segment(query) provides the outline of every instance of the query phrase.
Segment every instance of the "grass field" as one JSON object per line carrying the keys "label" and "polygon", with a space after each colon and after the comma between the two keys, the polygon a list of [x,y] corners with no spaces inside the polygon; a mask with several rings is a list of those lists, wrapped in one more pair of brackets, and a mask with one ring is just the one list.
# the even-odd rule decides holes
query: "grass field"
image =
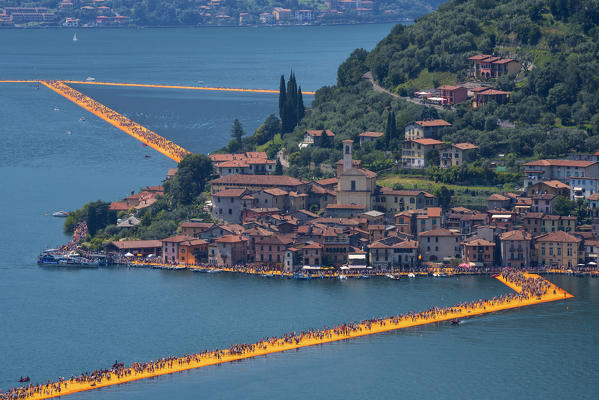
{"label": "grass field", "polygon": [[429,180],[424,177],[400,175],[382,175],[376,182],[382,186],[393,187],[397,184],[401,184],[404,189],[420,189],[432,193],[438,188],[442,186],[454,191],[454,201],[455,205],[460,205],[466,207],[473,207],[477,208],[486,207],[487,203],[486,198],[493,193],[501,193],[503,189],[492,186],[471,186],[439,183]]}
{"label": "grass field", "polygon": [[272,143],[276,144],[280,144],[284,143],[282,141],[281,134],[276,134],[273,139],[267,142],[262,145],[256,147],[256,151],[266,151],[266,150],[269,146]]}

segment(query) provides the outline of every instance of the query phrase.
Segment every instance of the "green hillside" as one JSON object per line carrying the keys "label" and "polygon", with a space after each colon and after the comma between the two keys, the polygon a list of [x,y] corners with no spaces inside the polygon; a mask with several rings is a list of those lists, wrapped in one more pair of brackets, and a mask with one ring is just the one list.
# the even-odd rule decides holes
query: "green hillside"
{"label": "green hillside", "polygon": [[[319,150],[295,151],[303,129],[331,129],[337,134],[333,148],[338,148],[341,140],[348,138],[356,139],[363,130],[384,131],[388,112],[394,111],[399,132],[409,122],[419,119],[440,117],[452,123],[441,139],[452,142],[470,141],[480,146],[481,159],[478,163],[483,169],[488,161],[501,161],[511,172],[517,172],[517,159],[566,156],[568,152],[589,152],[599,147],[599,0],[583,0],[458,0],[448,2],[409,26],[398,25],[370,52],[357,50],[339,67],[337,86],[322,88],[317,92],[313,106],[294,133],[283,138],[288,150],[294,153],[295,166],[300,169],[308,167],[310,162],[321,163],[327,154],[318,155]],[[373,91],[371,84],[361,78],[366,71],[371,71],[377,83],[401,97],[419,90],[430,89],[443,84],[486,84],[511,93],[507,104],[490,103],[475,109],[470,102],[464,102],[451,109],[438,109],[410,103],[388,94]],[[485,82],[468,82],[469,57],[482,52],[515,59],[523,66],[520,73]],[[368,145],[361,153],[373,163],[378,160],[380,168],[390,165],[393,152],[397,155],[402,132],[387,145]],[[332,150],[327,157],[332,161],[339,154]],[[469,177],[462,173],[460,180]]]}

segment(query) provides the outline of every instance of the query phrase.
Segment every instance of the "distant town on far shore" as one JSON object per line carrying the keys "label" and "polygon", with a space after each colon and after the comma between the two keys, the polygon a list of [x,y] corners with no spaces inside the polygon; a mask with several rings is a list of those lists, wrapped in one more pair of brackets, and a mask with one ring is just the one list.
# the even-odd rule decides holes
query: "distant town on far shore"
{"label": "distant town on far shore", "polygon": [[161,0],[138,2],[127,0],[58,0],[53,2],[29,1],[0,1],[0,27],[18,27],[22,28],[43,27],[121,27],[148,26],[246,26],[269,25],[308,25],[354,23],[399,22],[410,21],[433,10],[440,2],[436,0],[397,1],[383,0],[325,0],[305,1],[290,0],[281,2],[271,1],[256,3],[235,3],[225,0],[202,0],[182,2],[175,4]]}

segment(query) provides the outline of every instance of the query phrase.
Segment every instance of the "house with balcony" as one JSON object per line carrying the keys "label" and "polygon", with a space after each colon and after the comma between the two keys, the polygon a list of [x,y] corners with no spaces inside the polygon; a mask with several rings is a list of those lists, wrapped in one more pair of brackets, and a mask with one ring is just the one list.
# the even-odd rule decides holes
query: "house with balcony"
{"label": "house with balcony", "polygon": [[311,146],[326,147],[332,147],[333,141],[335,135],[331,130],[325,129],[327,130],[306,130],[304,133],[304,138],[302,142],[298,144],[299,149]]}
{"label": "house with balcony", "polygon": [[412,270],[419,265],[418,253],[419,245],[417,241],[403,239],[397,236],[394,236],[372,242],[368,247],[369,251],[369,262],[372,267],[379,270],[388,270],[396,268],[408,270]]}
{"label": "house with balcony", "polygon": [[463,261],[472,265],[480,267],[491,267],[495,265],[494,255],[495,253],[495,243],[480,238],[476,238],[462,243],[463,249],[463,253],[462,257]]}
{"label": "house with balcony", "polygon": [[445,147],[444,149],[440,150],[440,156],[439,163],[441,168],[447,168],[460,165],[472,161],[476,156],[478,146],[471,143],[464,142],[462,143],[452,144]]}
{"label": "house with balcony", "polygon": [[584,254],[581,250],[582,239],[569,233],[561,231],[556,231],[539,236],[535,238],[535,252],[537,264],[541,266],[554,267],[566,267],[571,268],[584,261]]}
{"label": "house with balcony", "polygon": [[521,70],[521,66],[516,60],[512,59],[483,54],[478,54],[468,58],[470,65],[469,74],[472,78],[481,79],[495,79],[505,75],[518,74]]}
{"label": "house with balcony", "polygon": [[460,244],[460,234],[456,232],[446,229],[440,228],[434,230],[423,232],[418,235],[419,251],[422,256],[422,261],[429,262],[437,262],[461,257]]}
{"label": "house with balcony", "polygon": [[[576,187],[576,183],[578,179],[587,178],[599,178],[599,163],[595,161],[574,160],[552,159],[543,159],[522,164],[524,168],[524,184],[525,188],[543,181],[557,180],[565,184],[569,184],[571,188]],[[572,182],[573,178],[576,181]]]}
{"label": "house with balcony", "polygon": [[440,154],[447,145],[445,143],[435,139],[429,138],[424,138],[420,139],[412,139],[404,142],[402,150],[402,167],[412,169],[416,168],[420,169],[429,166],[426,162],[426,154],[434,150],[438,151]]}
{"label": "house with balcony", "polygon": [[454,105],[462,102],[468,99],[467,90],[464,86],[448,85],[442,85],[438,89],[443,99],[443,104]]}
{"label": "house with balcony", "polygon": [[415,121],[414,123],[408,125],[404,128],[405,140],[409,140],[426,138],[430,138],[437,139],[441,137],[442,130],[447,127],[451,126],[451,123],[441,119],[436,119],[432,120]]}
{"label": "house with balcony", "polygon": [[380,138],[384,136],[384,132],[376,132],[366,131],[359,134],[359,143],[360,145],[365,144],[363,143],[373,142]]}
{"label": "house with balcony", "polygon": [[501,261],[501,265],[505,267],[516,268],[528,268],[531,266],[532,258],[532,234],[518,230],[514,230],[512,231],[505,232],[499,235]]}

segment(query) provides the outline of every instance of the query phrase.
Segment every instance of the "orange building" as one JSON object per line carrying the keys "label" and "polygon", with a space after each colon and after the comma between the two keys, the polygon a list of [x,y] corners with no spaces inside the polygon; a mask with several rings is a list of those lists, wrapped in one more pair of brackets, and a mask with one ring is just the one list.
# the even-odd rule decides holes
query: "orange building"
{"label": "orange building", "polygon": [[463,261],[467,263],[474,263],[474,265],[479,266],[489,267],[494,265],[494,257],[495,243],[482,239],[477,238],[463,243]]}

